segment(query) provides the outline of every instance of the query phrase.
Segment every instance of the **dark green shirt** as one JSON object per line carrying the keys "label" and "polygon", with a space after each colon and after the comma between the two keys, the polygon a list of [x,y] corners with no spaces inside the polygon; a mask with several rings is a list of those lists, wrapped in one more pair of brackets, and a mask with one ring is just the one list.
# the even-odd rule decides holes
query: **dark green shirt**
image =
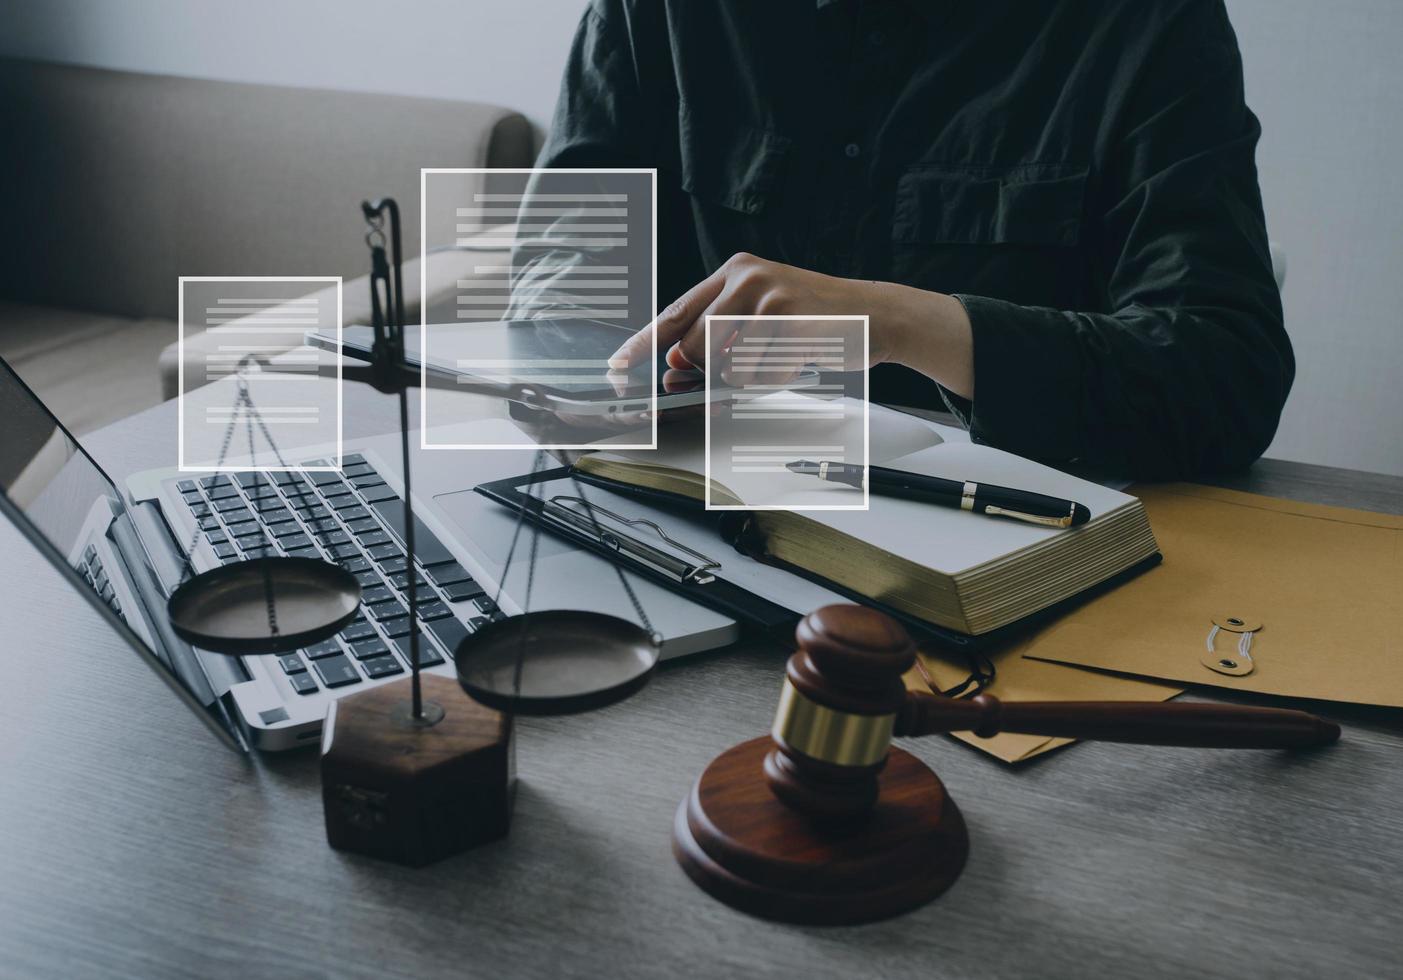
{"label": "dark green shirt", "polygon": [[[1244,103],[1240,51],[1220,0],[594,0],[579,24],[542,167],[656,167],[659,172],[659,301],[666,304],[739,250],[836,276],[893,281],[959,296],[974,325],[974,404],[946,395],[977,439],[1029,456],[1153,479],[1248,465],[1271,441],[1295,372],[1267,242],[1253,155],[1261,127]],[[904,367],[883,365],[871,375],[873,400],[938,407],[943,393],[933,382]]]}

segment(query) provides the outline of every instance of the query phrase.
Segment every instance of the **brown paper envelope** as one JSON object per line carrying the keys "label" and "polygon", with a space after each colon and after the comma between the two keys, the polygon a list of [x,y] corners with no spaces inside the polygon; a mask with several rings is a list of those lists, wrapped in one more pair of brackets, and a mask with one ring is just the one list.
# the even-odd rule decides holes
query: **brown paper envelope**
{"label": "brown paper envelope", "polygon": [[[995,668],[995,679],[984,691],[1006,701],[1025,700],[1097,701],[1120,700],[1162,701],[1181,693],[1181,688],[1136,678],[1121,677],[1024,658],[1024,652],[1037,643],[1034,636],[1003,648],[989,657]],[[954,734],[958,739],[1005,762],[1021,762],[1070,743],[1074,739],[1007,733],[985,738],[967,732]],[[968,674],[967,666],[921,652],[918,667],[904,675],[908,690],[948,689],[962,682]]]}
{"label": "brown paper envelope", "polygon": [[[1129,673],[1172,681],[1284,696],[1403,707],[1403,517],[1299,503],[1186,483],[1132,488],[1145,504],[1165,562],[1052,624],[1025,650],[1026,657]],[[1251,673],[1235,676],[1212,669],[1203,662],[1239,664],[1239,633],[1220,630],[1210,656],[1206,643],[1215,621],[1225,624],[1234,617],[1246,627],[1261,626],[1250,638]]]}

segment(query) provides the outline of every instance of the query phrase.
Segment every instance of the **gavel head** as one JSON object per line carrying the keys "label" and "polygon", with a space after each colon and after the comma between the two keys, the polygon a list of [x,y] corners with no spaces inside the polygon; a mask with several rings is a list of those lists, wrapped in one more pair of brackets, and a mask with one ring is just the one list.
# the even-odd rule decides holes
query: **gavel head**
{"label": "gavel head", "polygon": [[909,635],[896,621],[880,612],[858,605],[833,605],[817,609],[802,620],[795,633],[799,649],[790,658],[771,735],[775,745],[763,761],[766,780],[773,793],[788,806],[817,820],[849,820],[867,813],[877,800],[877,777],[885,763],[897,713],[906,697],[902,676],[914,663],[915,647]]}

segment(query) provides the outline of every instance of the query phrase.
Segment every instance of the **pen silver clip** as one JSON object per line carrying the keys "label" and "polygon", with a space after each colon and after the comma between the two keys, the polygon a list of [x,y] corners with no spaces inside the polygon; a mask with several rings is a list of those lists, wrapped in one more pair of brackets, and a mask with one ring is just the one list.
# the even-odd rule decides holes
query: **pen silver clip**
{"label": "pen silver clip", "polygon": [[[604,545],[662,571],[683,583],[704,585],[715,581],[713,572],[721,570],[721,563],[675,540],[659,525],[651,520],[625,517],[575,495],[557,495],[548,499],[543,506],[543,514],[597,538]],[[649,543],[596,523],[602,517],[630,528],[645,527],[651,530],[670,547],[695,559],[695,563],[686,561]],[[582,513],[573,506],[582,508],[589,513]]]}

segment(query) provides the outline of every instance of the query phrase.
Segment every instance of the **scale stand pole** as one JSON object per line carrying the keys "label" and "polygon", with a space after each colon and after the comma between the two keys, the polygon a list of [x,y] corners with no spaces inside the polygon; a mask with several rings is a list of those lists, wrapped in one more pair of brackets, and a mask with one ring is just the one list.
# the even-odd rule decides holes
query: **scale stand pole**
{"label": "scale stand pole", "polygon": [[[443,716],[442,707],[432,703],[426,713],[422,694],[415,528],[412,498],[410,430],[408,401],[409,369],[405,361],[404,329],[405,317],[402,285],[401,230],[397,203],[390,197],[362,203],[362,211],[369,227],[366,239],[372,250],[371,300],[373,333],[372,382],[381,392],[397,394],[399,402],[403,481],[404,541],[407,557],[405,572],[410,630],[409,636],[412,699],[408,723],[421,726],[436,724]],[[390,256],[386,255],[385,221],[388,216]]]}

